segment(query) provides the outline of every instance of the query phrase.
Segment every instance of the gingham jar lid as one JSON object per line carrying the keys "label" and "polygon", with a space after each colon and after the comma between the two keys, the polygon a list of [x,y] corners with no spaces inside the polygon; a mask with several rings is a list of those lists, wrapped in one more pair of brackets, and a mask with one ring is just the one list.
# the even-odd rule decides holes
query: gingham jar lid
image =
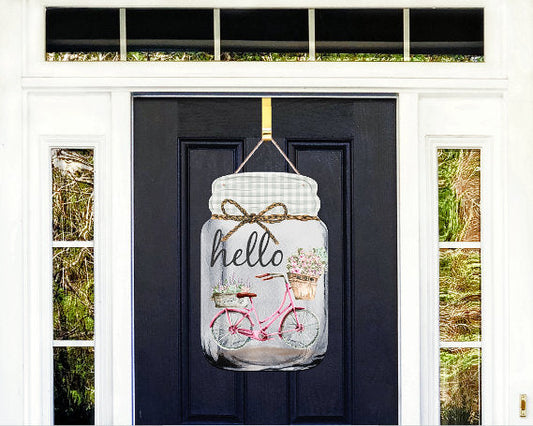
{"label": "gingham jar lid", "polygon": [[[221,210],[221,204],[224,199],[233,199],[249,213],[258,213],[274,202],[280,202],[286,205],[290,215],[307,215],[316,216],[320,208],[320,200],[317,194],[318,185],[314,180],[306,176],[291,173],[273,172],[246,172],[222,176],[213,181],[212,188],[212,195],[209,201],[209,206],[212,214],[223,214]],[[233,205],[226,205],[226,213],[231,214],[241,214]]]}

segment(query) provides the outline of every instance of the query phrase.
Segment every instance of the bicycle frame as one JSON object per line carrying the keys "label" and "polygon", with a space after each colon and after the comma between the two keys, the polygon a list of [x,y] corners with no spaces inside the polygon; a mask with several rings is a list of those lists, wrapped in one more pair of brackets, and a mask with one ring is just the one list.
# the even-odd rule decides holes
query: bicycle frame
{"label": "bicycle frame", "polygon": [[[230,331],[238,333],[256,340],[263,341],[271,339],[278,334],[280,338],[282,333],[287,333],[301,331],[302,327],[298,318],[297,311],[305,308],[295,306],[293,298],[290,291],[291,289],[288,281],[283,274],[266,274],[256,277],[268,280],[275,278],[284,278],[285,290],[283,299],[277,310],[265,319],[261,320],[258,315],[253,302],[253,298],[249,297],[251,308],[247,309],[233,308],[225,308],[218,313],[213,319],[210,324],[211,328],[216,319],[223,314],[227,315],[230,324],[229,312],[239,312],[244,315],[236,324],[230,327]],[[296,328],[283,331],[281,329],[281,323],[277,332],[266,332],[276,320],[285,315],[292,310],[295,314],[296,323]],[[253,329],[240,328],[239,326],[246,316],[251,323]],[[254,313],[257,323],[253,319],[250,314]],[[285,307],[284,306],[288,298],[290,303]],[[255,328],[259,325],[259,329]]]}

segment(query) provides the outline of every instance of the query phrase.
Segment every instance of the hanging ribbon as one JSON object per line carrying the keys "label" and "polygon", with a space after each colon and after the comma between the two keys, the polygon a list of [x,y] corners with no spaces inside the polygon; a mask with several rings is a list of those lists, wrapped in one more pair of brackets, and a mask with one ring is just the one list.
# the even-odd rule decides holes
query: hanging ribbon
{"label": "hanging ribbon", "polygon": [[[265,224],[265,223],[270,224],[279,223],[285,220],[299,220],[304,221],[315,220],[319,220],[318,216],[302,215],[289,215],[288,210],[285,204],[280,202],[276,202],[271,204],[260,212],[256,214],[247,212],[246,210],[235,201],[230,199],[226,199],[222,201],[221,206],[222,215],[212,215],[212,219],[239,221],[239,223],[220,240],[224,242],[227,240],[240,228],[246,224],[251,224],[255,223],[261,227],[269,236],[275,244],[280,244],[274,236]],[[243,215],[230,215],[225,211],[226,204],[230,204],[236,207]],[[281,207],[283,210],[283,214],[272,214],[266,215],[266,213],[277,207]]]}

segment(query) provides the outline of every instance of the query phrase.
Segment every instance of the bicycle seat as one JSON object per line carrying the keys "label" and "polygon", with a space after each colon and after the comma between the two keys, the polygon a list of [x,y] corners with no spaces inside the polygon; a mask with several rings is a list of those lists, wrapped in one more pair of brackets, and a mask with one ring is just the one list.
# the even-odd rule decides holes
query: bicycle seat
{"label": "bicycle seat", "polygon": [[257,294],[253,293],[245,292],[241,292],[236,294],[237,298],[241,298],[248,297],[252,298],[257,296]]}

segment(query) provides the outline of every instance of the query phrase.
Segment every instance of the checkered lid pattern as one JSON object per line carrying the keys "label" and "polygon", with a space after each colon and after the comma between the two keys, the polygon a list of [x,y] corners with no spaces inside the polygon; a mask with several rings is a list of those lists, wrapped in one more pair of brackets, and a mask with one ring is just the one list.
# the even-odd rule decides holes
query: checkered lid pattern
{"label": "checkered lid pattern", "polygon": [[[280,202],[286,204],[289,215],[307,215],[316,216],[320,208],[320,200],[317,194],[318,185],[314,180],[306,176],[289,173],[273,172],[247,172],[222,176],[213,181],[212,188],[212,195],[209,201],[209,206],[212,214],[222,214],[221,204],[224,199],[233,199],[249,213],[258,213],[274,202]],[[233,205],[226,205],[226,213],[239,215],[241,214]],[[279,207],[270,212],[270,214],[278,213]]]}

